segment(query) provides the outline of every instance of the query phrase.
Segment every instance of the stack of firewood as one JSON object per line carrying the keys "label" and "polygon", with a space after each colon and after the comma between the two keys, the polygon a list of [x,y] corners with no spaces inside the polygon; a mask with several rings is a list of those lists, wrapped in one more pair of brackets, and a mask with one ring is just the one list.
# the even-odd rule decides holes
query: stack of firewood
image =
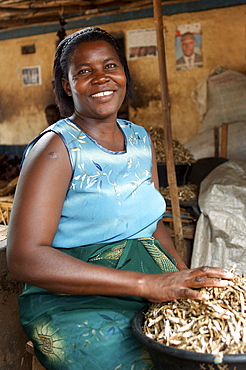
{"label": "stack of firewood", "polygon": [[0,224],[8,225],[10,214],[12,207],[14,194],[18,179],[20,168],[21,159],[16,156],[12,159],[9,158],[7,154],[0,157]]}

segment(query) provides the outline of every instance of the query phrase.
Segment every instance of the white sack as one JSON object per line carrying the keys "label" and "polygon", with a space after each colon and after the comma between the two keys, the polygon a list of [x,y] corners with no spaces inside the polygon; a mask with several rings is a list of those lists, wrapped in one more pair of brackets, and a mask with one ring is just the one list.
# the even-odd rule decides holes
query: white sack
{"label": "white sack", "polygon": [[[237,161],[239,160],[246,161],[246,121],[242,121],[232,122],[228,124],[227,150],[227,154],[226,158]],[[193,155],[195,159],[198,159],[206,157],[214,157],[215,153],[214,136],[214,128],[206,131],[202,132],[195,136],[187,142],[182,145],[190,151]],[[221,127],[219,130],[219,136],[221,139]]]}
{"label": "white sack", "polygon": [[201,132],[208,130],[216,126],[220,126],[224,123],[245,120],[246,118],[246,75],[242,73],[218,66],[206,77],[200,82],[192,93],[191,97],[195,104],[202,124],[200,131]]}
{"label": "white sack", "polygon": [[192,268],[204,265],[215,266],[230,269],[236,264],[237,266],[237,272],[246,274],[246,181],[246,162],[242,161],[229,161],[218,166],[202,181],[198,200],[201,213],[197,223],[192,256],[191,267]]}

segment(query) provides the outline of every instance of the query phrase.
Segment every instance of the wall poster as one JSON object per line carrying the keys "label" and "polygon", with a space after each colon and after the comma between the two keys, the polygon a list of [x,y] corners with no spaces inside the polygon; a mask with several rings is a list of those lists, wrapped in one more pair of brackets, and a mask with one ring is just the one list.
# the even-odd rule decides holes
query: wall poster
{"label": "wall poster", "polygon": [[24,86],[28,86],[41,85],[41,70],[40,66],[34,66],[32,67],[28,67],[22,68],[22,85]]}
{"label": "wall poster", "polygon": [[187,24],[178,26],[176,32],[175,42],[176,62],[176,70],[185,70],[199,67],[203,67],[203,57],[201,51],[201,27],[200,23],[194,23],[192,24]]}
{"label": "wall poster", "polygon": [[127,59],[136,59],[145,57],[157,57],[157,49],[156,32],[155,28],[151,28],[149,29],[131,30],[127,32]]}

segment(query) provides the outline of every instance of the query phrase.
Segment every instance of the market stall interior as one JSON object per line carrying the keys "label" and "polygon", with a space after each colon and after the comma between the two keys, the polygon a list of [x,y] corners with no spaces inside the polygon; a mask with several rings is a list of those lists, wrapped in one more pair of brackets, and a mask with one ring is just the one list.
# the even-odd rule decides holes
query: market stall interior
{"label": "market stall interior", "polygon": [[[186,222],[190,223],[188,234],[194,236],[195,222],[199,215],[199,209],[197,200],[198,192],[194,185],[199,185],[202,180],[212,169],[226,160],[226,137],[222,136],[222,152],[218,154],[218,132],[215,141],[215,159],[208,158],[195,164],[196,160],[178,159],[174,158],[173,143],[181,147],[179,143],[172,140],[172,131],[170,113],[170,102],[167,76],[163,16],[163,7],[175,4],[181,4],[188,10],[187,4],[192,3],[200,9],[201,1],[168,0],[164,1],[157,0],[133,1],[128,1],[121,2],[113,1],[95,1],[91,2],[83,1],[79,3],[66,1],[54,1],[44,3],[28,1],[1,1],[0,12],[1,30],[10,30],[17,27],[24,27],[36,24],[46,24],[57,21],[58,15],[60,26],[57,35],[60,40],[66,36],[66,24],[72,19],[89,17],[93,14],[111,15],[127,11],[135,11],[139,9],[152,10],[155,24],[159,64],[160,84],[160,92],[163,110],[163,129],[159,133],[163,147],[157,148],[157,153],[165,151],[166,158],[158,160],[158,171],[161,188],[169,188],[162,192],[167,201],[168,208],[164,221],[169,222],[171,234],[175,241],[176,248],[188,264],[191,257],[191,251],[187,252],[185,242],[185,230],[184,226]],[[1,223],[8,223],[11,204],[6,206],[6,202],[11,203],[14,188],[11,188],[12,194],[8,193],[8,198],[1,199]],[[181,186],[186,186],[191,185],[190,198],[185,198],[184,189],[177,189]],[[3,173],[1,187],[9,186]],[[1,160],[9,162],[10,158],[6,158],[6,152]],[[5,198],[8,190],[3,189],[1,193]],[[26,49],[23,53],[33,53],[32,49]],[[10,147],[7,156],[13,154]]]}
{"label": "market stall interior", "polygon": [[[15,47],[21,46],[21,56],[35,56],[35,48],[36,26],[41,34],[54,33],[55,45],[82,20],[86,25],[89,20],[97,25],[98,17],[102,19],[101,24],[126,20],[121,14],[128,14],[128,19],[137,18],[141,9],[141,14],[152,19],[156,33],[160,88],[158,89],[163,115],[158,117],[158,126],[147,127],[153,140],[157,156],[160,191],[166,201],[167,205],[163,220],[175,242],[176,247],[188,266],[195,267],[202,264],[218,265],[229,269],[235,263],[239,271],[245,273],[245,220],[246,158],[245,145],[240,145],[246,138],[245,129],[246,115],[245,108],[246,80],[244,67],[235,72],[235,63],[226,68],[214,65],[210,72],[203,73],[201,81],[192,94],[192,98],[202,122],[201,130],[183,145],[173,136],[170,109],[171,105],[169,96],[166,54],[172,52],[173,45],[166,45],[164,35],[166,30],[164,14],[172,17],[175,5],[183,15],[182,23],[193,22],[185,16],[191,11],[210,10],[215,8],[246,4],[244,0],[211,1],[203,0],[132,0],[56,1],[22,1],[0,0],[0,40],[23,37],[25,43],[16,42]],[[0,357],[13,368],[18,368],[20,361],[24,364],[22,369],[26,370],[22,345],[27,342],[17,320],[17,296],[21,287],[9,277],[5,260],[6,235],[16,186],[18,181],[21,159],[26,145],[18,143],[7,144],[0,137],[0,228],[3,237],[0,241],[2,284],[0,295],[3,311],[0,328],[5,341],[4,353],[0,352]],[[187,366],[191,369],[197,359],[202,368],[245,368],[245,359],[236,355],[224,355],[224,364],[215,364],[214,355],[193,353],[187,352],[186,359],[191,361]],[[139,339],[154,347],[154,357],[158,357],[163,349],[144,336],[140,328],[143,324],[143,316],[140,312],[136,318],[134,330],[138,330]],[[179,360],[172,355],[180,352],[170,347],[166,350],[171,353],[170,368],[178,368]],[[242,293],[238,291],[238,301],[242,306],[240,311],[245,311]],[[180,75],[186,73],[192,81],[197,71],[181,71]],[[6,315],[4,309],[9,316],[11,331],[3,321]],[[185,368],[183,351],[180,355],[180,369]],[[5,116],[0,108],[0,124],[4,123]],[[234,328],[229,325],[228,333],[237,331],[239,324]],[[154,115],[157,103],[150,107]],[[123,117],[129,113],[124,108],[121,113]],[[204,63],[213,60],[213,56],[208,56]],[[12,353],[12,342],[16,348],[16,354]],[[239,48],[244,49],[244,43],[238,42]],[[209,14],[200,19],[205,23]],[[32,369],[39,368],[33,363],[36,361],[34,356]],[[163,355],[157,366],[162,366]],[[233,107],[236,115],[230,116]],[[229,41],[231,31],[226,35]],[[34,32],[29,42],[30,32]]]}

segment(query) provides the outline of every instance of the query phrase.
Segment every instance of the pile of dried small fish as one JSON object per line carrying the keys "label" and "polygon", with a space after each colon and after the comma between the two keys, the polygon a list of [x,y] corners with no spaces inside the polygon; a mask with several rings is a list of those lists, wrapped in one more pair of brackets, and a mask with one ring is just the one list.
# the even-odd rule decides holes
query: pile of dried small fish
{"label": "pile of dried small fish", "polygon": [[[151,136],[156,153],[157,162],[160,163],[166,163],[165,143],[164,136],[164,132],[163,128],[159,127],[150,127],[148,130]],[[174,162],[175,164],[186,163],[190,164],[194,162],[195,162],[194,156],[190,153],[188,149],[184,148],[179,142],[177,139],[173,139],[173,152]]]}
{"label": "pile of dried small fish", "polygon": [[[195,199],[198,197],[199,189],[197,185],[193,184],[186,184],[188,185],[179,186],[177,187],[178,193],[178,197],[179,201],[188,201],[194,199]],[[165,199],[167,200],[171,200],[170,192],[169,190],[169,186],[167,187],[160,187],[160,192]]]}
{"label": "pile of dried small fish", "polygon": [[235,274],[231,283],[228,287],[222,288],[202,288],[200,290],[208,295],[209,299],[205,301],[199,301],[188,299],[183,299],[157,304],[152,304],[145,315],[145,320],[143,330],[146,336],[163,344],[169,346],[190,351],[213,354],[241,354],[246,353],[246,278]]}

